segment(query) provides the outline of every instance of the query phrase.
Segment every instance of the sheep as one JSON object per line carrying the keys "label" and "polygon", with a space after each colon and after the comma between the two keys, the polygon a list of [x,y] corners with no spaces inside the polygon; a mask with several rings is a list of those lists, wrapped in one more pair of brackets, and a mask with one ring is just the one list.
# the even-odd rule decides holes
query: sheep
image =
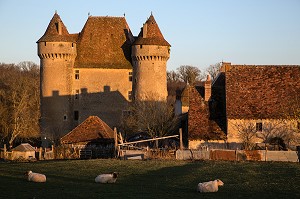
{"label": "sheep", "polygon": [[199,183],[197,187],[197,191],[200,193],[205,192],[217,192],[218,190],[218,186],[223,186],[224,184],[221,180],[217,179],[213,181]]}
{"label": "sheep", "polygon": [[115,183],[117,179],[118,175],[118,173],[114,172],[107,174],[101,174],[96,177],[95,180],[96,183]]}
{"label": "sheep", "polygon": [[31,171],[27,171],[25,174],[26,177],[27,175],[27,179],[28,181],[37,182],[46,182],[46,176],[43,174],[38,173],[34,173]]}

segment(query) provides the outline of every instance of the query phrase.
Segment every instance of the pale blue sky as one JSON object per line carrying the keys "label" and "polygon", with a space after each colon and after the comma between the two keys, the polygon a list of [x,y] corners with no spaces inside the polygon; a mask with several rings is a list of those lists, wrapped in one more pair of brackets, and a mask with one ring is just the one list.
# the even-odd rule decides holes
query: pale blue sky
{"label": "pale blue sky", "polygon": [[152,12],[165,38],[171,45],[171,56],[168,62],[168,70],[176,69],[181,65],[190,65],[198,67],[203,70],[210,65],[223,61],[231,62],[235,64],[295,64],[300,65],[300,0],[187,0],[183,1],[175,0],[84,0],[0,0],[0,62],[9,63],[18,63],[22,61],[32,61],[39,64],[36,42],[44,33],[53,15],[57,11],[70,33],[77,33],[81,31],[87,19],[89,13],[94,16],[122,16],[125,12],[127,22],[133,34],[138,35],[140,29]]}

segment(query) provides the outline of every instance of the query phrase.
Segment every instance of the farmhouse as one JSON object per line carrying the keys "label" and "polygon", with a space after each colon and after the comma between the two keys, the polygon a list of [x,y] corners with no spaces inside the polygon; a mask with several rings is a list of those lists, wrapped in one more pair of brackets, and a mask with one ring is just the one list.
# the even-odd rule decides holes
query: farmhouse
{"label": "farmhouse", "polygon": [[[216,79],[211,82],[209,76],[204,85],[200,87],[188,87],[189,106],[188,115],[188,126],[189,148],[198,148],[203,141],[214,140],[220,143],[226,143],[226,147],[234,149],[244,147],[254,147],[252,146],[243,146],[240,144],[247,144],[264,142],[268,142],[275,138],[281,138],[287,145],[294,146],[299,145],[300,127],[299,121],[300,99],[300,66],[270,65],[233,65],[230,63],[223,63],[221,70]],[[251,137],[242,137],[248,135],[254,135]]]}

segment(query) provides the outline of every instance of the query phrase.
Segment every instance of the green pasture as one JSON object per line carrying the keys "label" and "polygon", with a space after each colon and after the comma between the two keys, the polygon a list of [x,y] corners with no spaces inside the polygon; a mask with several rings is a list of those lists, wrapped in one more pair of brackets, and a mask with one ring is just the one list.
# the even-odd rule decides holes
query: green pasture
{"label": "green pasture", "polygon": [[[160,199],[189,198],[187,199],[202,198],[271,198],[300,198],[300,163],[268,162],[241,162],[219,161],[186,161],[164,160],[127,160],[105,159],[94,159],[92,160],[75,160],[53,161],[43,161],[30,163],[0,162],[0,198],[33,198],[37,199],[58,198],[66,199],[71,198],[125,198],[142,199],[147,198]],[[196,193],[197,183],[212,180],[220,178],[224,183],[217,193]],[[110,172],[115,171],[119,173],[119,177],[116,184],[95,184],[94,179],[98,174]],[[47,175],[47,183],[35,183],[26,181],[23,174],[29,170]]]}

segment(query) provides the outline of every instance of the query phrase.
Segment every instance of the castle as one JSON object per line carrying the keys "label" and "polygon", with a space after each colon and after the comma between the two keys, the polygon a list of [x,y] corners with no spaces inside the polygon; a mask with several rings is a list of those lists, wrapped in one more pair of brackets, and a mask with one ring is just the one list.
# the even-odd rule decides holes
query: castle
{"label": "castle", "polygon": [[42,37],[37,41],[41,70],[41,132],[43,137],[58,138],[67,133],[91,115],[98,116],[111,127],[119,126],[123,112],[131,100],[167,101],[166,63],[170,56],[170,45],[164,38],[152,14],[143,25],[138,36],[133,36],[127,23],[125,17],[107,17],[89,16],[81,32],[74,34],[70,34],[59,15],[55,13]]}

